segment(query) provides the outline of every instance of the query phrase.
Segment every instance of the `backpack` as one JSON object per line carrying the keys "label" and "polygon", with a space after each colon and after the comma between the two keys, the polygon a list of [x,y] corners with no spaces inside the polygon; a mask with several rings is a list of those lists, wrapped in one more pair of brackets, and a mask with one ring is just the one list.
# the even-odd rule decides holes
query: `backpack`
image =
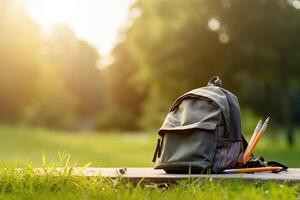
{"label": "backpack", "polygon": [[249,162],[245,166],[242,161],[244,152],[247,146],[247,142],[242,135],[241,124],[240,109],[237,97],[233,94],[222,87],[222,81],[216,76],[209,81],[207,86],[192,90],[179,97],[172,106],[162,126],[158,132],[159,136],[154,154],[153,163],[158,156],[159,159],[154,168],[164,170],[168,173],[221,173],[224,169],[235,168],[266,166],[264,165],[283,166],[286,170],[287,167],[278,163],[274,162],[267,163],[261,158],[256,159],[252,156]]}

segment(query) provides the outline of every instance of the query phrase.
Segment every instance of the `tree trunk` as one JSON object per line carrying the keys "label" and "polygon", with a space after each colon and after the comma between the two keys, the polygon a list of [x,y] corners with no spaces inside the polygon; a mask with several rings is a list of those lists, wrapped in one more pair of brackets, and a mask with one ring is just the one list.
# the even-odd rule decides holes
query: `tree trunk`
{"label": "tree trunk", "polygon": [[[274,107],[273,98],[275,97],[274,94],[273,89],[272,91],[273,86],[272,88],[272,82],[270,80],[266,80],[264,90],[265,88],[265,103],[264,101],[266,108],[266,114],[270,116],[273,116],[271,115],[275,112],[273,111]],[[271,132],[269,133],[273,142],[274,140],[275,142],[276,137],[275,139],[275,132]]]}
{"label": "tree trunk", "polygon": [[284,125],[286,129],[287,139],[288,144],[292,147],[294,143],[293,130],[292,118],[291,107],[291,103],[289,91],[289,78],[290,80],[289,71],[288,52],[287,53],[286,49],[282,49],[280,53],[280,79],[281,87],[282,107],[282,112],[284,121]]}

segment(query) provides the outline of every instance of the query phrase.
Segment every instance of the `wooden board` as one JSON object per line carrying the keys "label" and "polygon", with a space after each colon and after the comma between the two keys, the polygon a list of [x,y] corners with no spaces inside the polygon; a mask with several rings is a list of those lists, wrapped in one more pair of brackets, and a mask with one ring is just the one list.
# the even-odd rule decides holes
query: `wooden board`
{"label": "wooden board", "polygon": [[262,181],[271,181],[294,182],[300,182],[300,168],[292,168],[285,172],[275,173],[262,172],[256,173],[251,173],[229,174],[214,174],[206,175],[194,174],[190,175],[186,174],[168,174],[164,172],[166,171],[160,170],[155,170],[152,168],[127,168],[126,172],[123,175],[119,170],[123,168],[87,168],[83,170],[80,168],[73,168],[73,174],[75,175],[88,176],[86,177],[97,176],[101,176],[107,178],[116,178],[121,177],[129,180],[134,182],[138,181],[142,179],[146,182],[163,183],[176,182],[174,181],[192,178],[195,179],[230,179],[257,180]]}

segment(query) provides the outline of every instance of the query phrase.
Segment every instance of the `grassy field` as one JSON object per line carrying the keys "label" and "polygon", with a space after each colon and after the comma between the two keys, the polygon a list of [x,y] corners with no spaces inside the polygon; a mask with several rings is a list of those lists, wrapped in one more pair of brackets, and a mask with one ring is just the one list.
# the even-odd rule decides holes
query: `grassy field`
{"label": "grassy field", "polygon": [[[122,166],[131,167],[150,167],[154,165],[151,161],[157,137],[156,133],[143,134],[117,133],[119,132],[111,133],[77,133],[54,131],[36,128],[35,129],[23,127],[0,126],[0,161],[7,163],[19,161],[23,163],[31,163],[35,166],[41,166],[42,162],[42,152],[46,156],[49,162],[53,162],[57,160],[57,151],[61,152],[65,151],[71,154],[71,159],[79,165],[83,165],[91,161],[94,167],[118,167]],[[255,154],[264,156],[266,160],[273,160],[287,164],[290,167],[300,167],[300,142],[299,138],[293,149],[286,145],[284,138],[271,139],[267,137],[263,137],[256,149]]]}
{"label": "grassy field", "polygon": [[51,131],[43,129],[36,129],[21,127],[0,126],[0,161],[15,163],[17,161],[24,163],[31,163],[35,166],[42,166],[42,153],[46,156],[48,162],[53,162],[57,161],[57,151],[63,152],[65,151],[71,154],[71,159],[79,165],[83,165],[92,161],[92,165],[96,167],[137,166],[145,167],[146,166],[153,166],[152,162],[151,162],[156,140],[154,136],[156,134],[136,134],[100,133],[98,134],[89,132],[87,133],[76,133],[55,131]]}
{"label": "grassy field", "polygon": [[[82,199],[209,199],[300,199],[300,185],[289,185],[278,183],[245,182],[241,181],[213,181],[207,180],[196,183],[182,182],[177,185],[165,188],[161,188],[154,185],[149,185],[145,187],[134,187],[122,180],[110,181],[104,180],[99,177],[92,179],[88,179],[81,177],[73,177],[66,174],[60,177],[57,177],[50,174],[45,177],[38,177],[33,174],[29,167],[25,174],[17,174],[8,170],[4,170],[0,171],[0,199]],[[151,160],[156,140],[156,133],[143,134],[117,133],[77,133],[53,131],[38,128],[14,127],[1,125],[0,128],[0,158],[2,165],[7,166],[12,162],[15,167],[16,161],[25,164],[32,164],[32,166],[42,166],[42,154],[46,156],[46,161],[50,166],[52,162],[59,163],[58,155],[57,151],[64,152],[65,151],[71,154],[71,163],[77,163],[76,166],[82,166],[90,162],[96,167],[118,167],[122,166],[131,167],[149,167],[153,166]],[[281,162],[291,167],[300,167],[300,143],[299,139],[293,149],[287,147],[283,138],[272,139],[264,136],[255,153],[264,156],[266,160],[273,160]]]}

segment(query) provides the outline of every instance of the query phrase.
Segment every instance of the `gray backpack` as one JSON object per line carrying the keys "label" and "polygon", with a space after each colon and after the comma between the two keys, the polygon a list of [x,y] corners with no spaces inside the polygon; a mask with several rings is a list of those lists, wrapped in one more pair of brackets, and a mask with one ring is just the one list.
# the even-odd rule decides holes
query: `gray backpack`
{"label": "gray backpack", "polygon": [[[214,77],[208,82],[208,86],[192,90],[178,98],[172,106],[162,126],[159,130],[159,136],[153,160],[155,163],[157,156],[159,159],[155,166],[155,169],[163,169],[169,173],[219,173],[228,168],[237,168],[244,167],[242,163],[244,150],[247,144],[242,135],[241,128],[240,107],[236,96],[222,87],[222,83],[219,77]],[[262,159],[256,166],[261,166],[263,161]]]}

